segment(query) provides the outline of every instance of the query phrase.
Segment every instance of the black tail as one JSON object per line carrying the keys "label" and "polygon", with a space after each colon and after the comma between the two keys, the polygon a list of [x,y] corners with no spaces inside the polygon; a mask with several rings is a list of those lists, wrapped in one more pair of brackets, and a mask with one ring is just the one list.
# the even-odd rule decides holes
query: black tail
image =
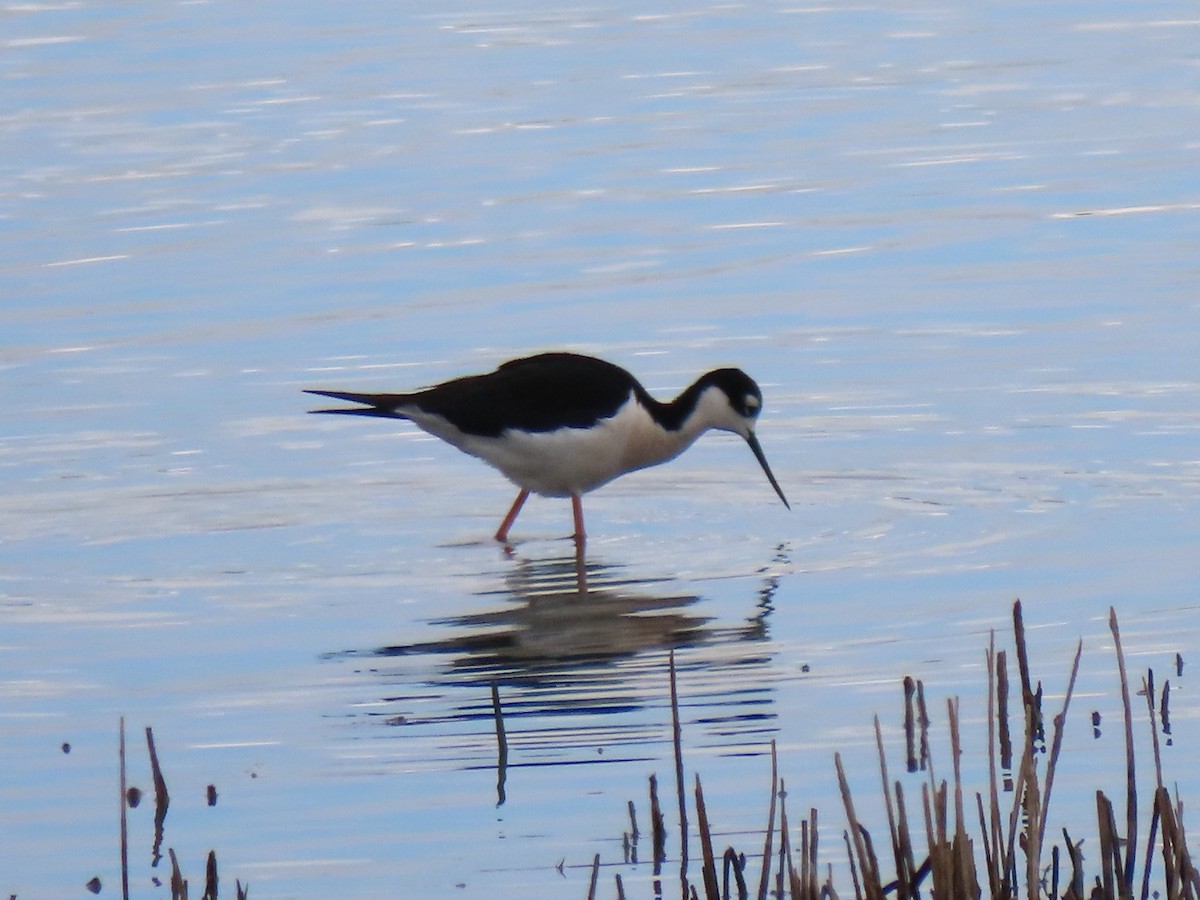
{"label": "black tail", "polygon": [[305,393],[363,404],[358,407],[336,408],[310,410],[311,413],[322,414],[350,415],[391,418],[408,418],[397,410],[407,400],[407,395],[397,394],[375,394],[305,389]]}

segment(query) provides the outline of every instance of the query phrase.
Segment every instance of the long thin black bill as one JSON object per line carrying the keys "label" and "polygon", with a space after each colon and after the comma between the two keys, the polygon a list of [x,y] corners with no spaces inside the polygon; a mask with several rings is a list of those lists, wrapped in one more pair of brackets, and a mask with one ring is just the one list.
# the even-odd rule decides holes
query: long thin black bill
{"label": "long thin black bill", "polygon": [[785,506],[790,510],[790,505],[775,478],[768,464],[765,456],[754,432],[750,432],[746,437],[746,440],[766,475],[771,485]]}

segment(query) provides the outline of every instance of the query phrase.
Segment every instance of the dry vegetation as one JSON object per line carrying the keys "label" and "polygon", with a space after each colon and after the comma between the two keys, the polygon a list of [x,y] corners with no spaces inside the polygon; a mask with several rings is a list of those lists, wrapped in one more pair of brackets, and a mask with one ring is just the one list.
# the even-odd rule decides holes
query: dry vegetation
{"label": "dry vegetation", "polygon": [[[917,798],[907,796],[901,783],[890,779],[878,717],[874,720],[887,825],[874,833],[859,819],[839,753],[834,760],[847,824],[843,832],[849,883],[835,888],[832,866],[818,867],[818,811],[812,808],[796,829],[790,822],[773,744],[770,799],[762,853],[752,859],[730,847],[718,857],[698,775],[693,796],[701,849],[700,877],[693,883],[688,874],[687,819],[673,657],[670,670],[680,825],[680,889],[682,898],[749,898],[752,885],[759,900],[769,897],[808,900],[845,895],[868,900],[930,898],[1099,898],[1193,900],[1200,895],[1200,880],[1187,847],[1182,802],[1164,785],[1159,748],[1159,718],[1167,716],[1166,693],[1157,711],[1151,675],[1143,679],[1139,696],[1144,696],[1150,723],[1154,776],[1149,833],[1139,842],[1133,706],[1115,611],[1108,619],[1115,645],[1124,714],[1125,776],[1124,816],[1102,790],[1095,793],[1099,847],[1097,858],[1085,862],[1080,846],[1064,828],[1060,837],[1047,835],[1048,812],[1082,649],[1077,647],[1060,710],[1052,717],[1050,737],[1046,735],[1041,686],[1030,675],[1020,602],[1012,611],[1021,707],[1020,745],[1014,749],[1009,714],[1009,664],[1006,652],[996,650],[994,635],[988,650],[988,782],[984,789],[969,794],[962,782],[958,700],[947,701],[952,778],[938,781],[928,751],[926,708],[921,684],[905,679],[909,770],[925,761],[928,774]],[[671,895],[661,878],[666,843],[661,814],[652,814],[655,855],[655,897]],[[598,896],[599,855],[594,860],[588,900]],[[658,811],[657,782],[651,777],[651,807]],[[616,897],[626,897],[620,874],[616,875]],[[747,870],[757,862],[757,878]]]}

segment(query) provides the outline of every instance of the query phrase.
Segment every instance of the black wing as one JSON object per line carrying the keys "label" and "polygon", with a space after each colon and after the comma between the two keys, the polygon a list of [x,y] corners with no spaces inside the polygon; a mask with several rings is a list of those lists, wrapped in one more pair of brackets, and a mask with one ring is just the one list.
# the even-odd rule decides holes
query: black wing
{"label": "black wing", "polygon": [[533,432],[551,431],[564,427],[582,428],[615,414],[633,390],[640,390],[632,376],[620,367],[596,358],[566,353],[550,353],[506,362],[490,374],[460,378],[408,396],[406,400],[427,412],[442,416],[462,431],[475,435],[493,437],[510,428]]}
{"label": "black wing", "polygon": [[584,428],[615,414],[633,390],[641,397],[646,393],[628,372],[613,364],[592,357],[567,353],[549,353],[505,362],[494,372],[455,379],[421,391],[405,394],[379,394],[318,390],[305,391],[312,394],[363,404],[355,408],[317,410],[313,412],[407,419],[405,407],[440,416],[465,433],[492,438],[511,428],[532,432],[545,432],[564,427]]}

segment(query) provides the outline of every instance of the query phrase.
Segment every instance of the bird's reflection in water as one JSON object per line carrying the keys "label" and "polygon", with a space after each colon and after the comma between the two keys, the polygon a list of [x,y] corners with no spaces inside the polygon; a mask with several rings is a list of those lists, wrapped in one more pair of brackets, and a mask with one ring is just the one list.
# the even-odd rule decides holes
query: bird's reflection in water
{"label": "bird's reflection in water", "polygon": [[671,741],[667,650],[685,650],[678,661],[691,737],[734,755],[765,753],[776,728],[774,646],[769,637],[769,621],[779,577],[765,571],[746,595],[749,616],[729,623],[700,613],[705,598],[679,590],[676,579],[635,577],[627,568],[592,560],[586,564],[572,556],[534,559],[509,556],[498,588],[475,595],[488,601],[486,608],[428,621],[437,638],[332,655],[343,658],[373,657],[377,662],[365,672],[385,693],[358,706],[359,714],[397,728],[407,739],[384,754],[411,764],[496,769],[498,801],[504,803],[506,774],[511,766],[567,765],[652,759]]}
{"label": "bird's reflection in water", "polygon": [[649,586],[670,584],[671,578],[631,578],[620,567],[573,557],[541,559],[513,559],[503,589],[478,595],[504,597],[505,606],[431,621],[431,625],[448,627],[455,633],[441,640],[378,648],[377,655],[447,654],[453,680],[519,682],[557,677],[592,662],[636,655],[642,651],[674,649],[717,641],[757,640],[765,637],[765,618],[770,606],[761,607],[757,616],[733,628],[713,627],[710,618],[691,611],[701,598],[693,593],[650,593]]}

